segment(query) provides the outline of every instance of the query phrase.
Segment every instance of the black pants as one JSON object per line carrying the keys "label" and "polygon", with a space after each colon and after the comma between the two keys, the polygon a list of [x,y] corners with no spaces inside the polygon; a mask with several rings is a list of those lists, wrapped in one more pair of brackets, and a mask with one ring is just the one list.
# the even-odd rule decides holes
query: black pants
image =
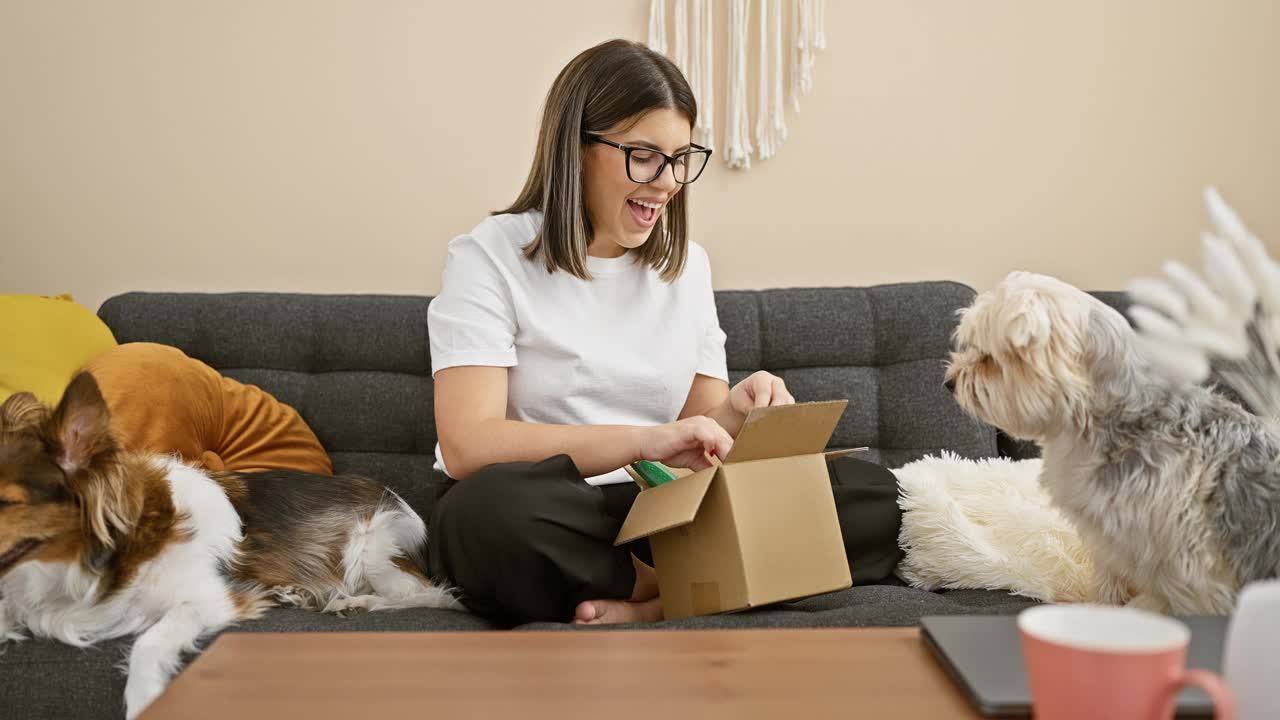
{"label": "black pants", "polygon": [[[461,482],[453,482],[437,501],[429,522],[428,546],[432,573],[459,588],[469,610],[512,626],[535,621],[567,621],[579,602],[594,599],[628,599],[636,581],[631,554],[652,565],[647,539],[615,548],[613,542],[639,490],[633,483],[602,486],[589,486],[567,454],[536,463],[513,463],[488,466]],[[897,542],[901,519],[895,475],[879,465],[853,458],[841,458],[828,463],[843,538],[854,584],[873,584],[889,578],[902,555]]]}

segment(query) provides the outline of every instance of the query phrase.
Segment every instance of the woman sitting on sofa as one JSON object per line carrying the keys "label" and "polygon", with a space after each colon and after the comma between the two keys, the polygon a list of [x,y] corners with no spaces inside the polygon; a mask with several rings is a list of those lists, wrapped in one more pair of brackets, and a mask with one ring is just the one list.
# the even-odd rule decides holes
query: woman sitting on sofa
{"label": "woman sitting on sofa", "polygon": [[[535,155],[525,186],[513,204],[450,242],[441,291],[428,308],[438,434],[437,467],[453,479],[428,522],[431,571],[461,589],[468,608],[502,622],[563,621],[598,623],[653,621],[662,616],[646,540],[615,549],[612,543],[639,489],[622,468],[640,458],[697,470],[725,456],[750,409],[795,402],[781,378],[760,371],[729,388],[723,332],[718,323],[707,252],[688,238],[687,189],[706,170],[711,152],[690,142],[698,108],[687,82],[673,62],[640,44],[615,39],[582,52],[559,73],[546,99]],[[864,584],[887,579],[899,558],[895,476],[877,465],[846,457],[828,464],[854,582]]]}

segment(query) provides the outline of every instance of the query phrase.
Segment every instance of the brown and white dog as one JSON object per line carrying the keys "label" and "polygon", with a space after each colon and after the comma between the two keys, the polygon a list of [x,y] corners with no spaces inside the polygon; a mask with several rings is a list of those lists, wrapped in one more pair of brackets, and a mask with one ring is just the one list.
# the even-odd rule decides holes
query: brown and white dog
{"label": "brown and white dog", "polygon": [[31,634],[82,647],[107,638],[138,635],[130,651],[125,699],[127,717],[134,718],[164,690],[185,651],[192,650],[200,638],[234,623],[257,617],[272,605],[287,604],[333,612],[411,607],[462,608],[448,589],[430,582],[424,562],[426,525],[403,500],[377,482],[357,477],[328,477],[289,472],[211,474],[166,456],[123,451],[109,433],[109,412],[93,376],[82,372],[72,381],[57,408],[52,411],[27,392],[13,395],[0,408],[0,644]]}

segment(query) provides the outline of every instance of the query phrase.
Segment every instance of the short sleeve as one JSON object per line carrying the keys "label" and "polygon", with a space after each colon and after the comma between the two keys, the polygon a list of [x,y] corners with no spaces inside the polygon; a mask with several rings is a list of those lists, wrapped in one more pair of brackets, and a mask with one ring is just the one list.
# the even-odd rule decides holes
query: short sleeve
{"label": "short sleeve", "polygon": [[725,345],[726,336],[719,324],[711,275],[710,264],[707,254],[699,247],[702,265],[702,279],[703,285],[701,289],[703,329],[699,351],[699,356],[696,373],[729,382]]}
{"label": "short sleeve", "polygon": [[509,286],[498,266],[479,243],[469,236],[461,236],[450,242],[440,293],[431,302],[428,309],[428,328],[433,378],[441,369],[469,365],[511,367],[518,364],[514,341],[517,324]]}

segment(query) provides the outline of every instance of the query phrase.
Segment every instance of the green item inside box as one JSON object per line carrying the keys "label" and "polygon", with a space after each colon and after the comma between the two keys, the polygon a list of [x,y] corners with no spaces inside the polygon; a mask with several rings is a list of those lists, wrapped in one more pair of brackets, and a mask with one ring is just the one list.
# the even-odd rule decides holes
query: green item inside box
{"label": "green item inside box", "polygon": [[668,468],[660,463],[644,460],[631,463],[631,467],[649,487],[654,487],[669,482],[676,479],[676,475]]}

